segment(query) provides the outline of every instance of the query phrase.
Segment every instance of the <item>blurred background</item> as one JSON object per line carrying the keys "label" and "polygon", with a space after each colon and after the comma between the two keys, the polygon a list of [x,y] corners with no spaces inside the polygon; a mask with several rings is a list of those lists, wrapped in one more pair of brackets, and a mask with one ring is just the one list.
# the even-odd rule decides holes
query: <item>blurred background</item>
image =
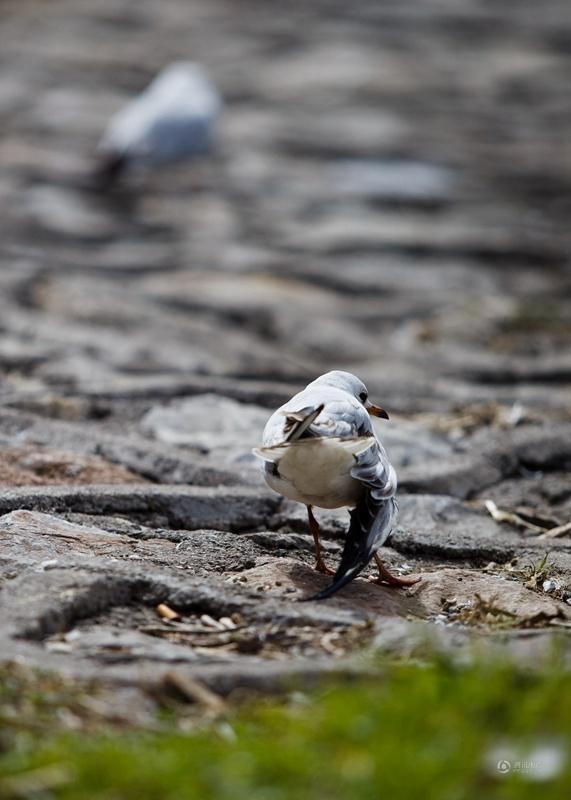
{"label": "blurred background", "polygon": [[[151,400],[210,392],[270,406],[327,368],[349,368],[368,382],[372,395],[394,414],[453,414],[468,407],[493,416],[494,404],[559,417],[569,405],[571,146],[571,21],[567,0],[498,3],[484,0],[435,0],[267,3],[262,0],[49,0],[9,0],[2,3],[0,97],[2,139],[0,277],[0,389],[4,404],[53,405],[53,394],[82,398],[72,413],[94,418],[136,416]],[[91,179],[98,143],[110,117],[146,87],[163,66],[180,59],[203,63],[224,100],[216,151],[202,159],[163,167],[107,193],[95,190]]]}
{"label": "blurred background", "polygon": [[[15,657],[18,664],[0,666],[0,793],[2,797],[270,798],[327,797],[530,798],[569,798],[569,638],[553,643],[571,624],[569,433],[571,426],[571,12],[565,0],[2,0],[0,32],[0,584],[0,661]],[[330,603],[298,605],[316,579],[305,509],[265,489],[253,449],[271,411],[319,374],[334,368],[354,371],[392,418],[378,425],[399,478],[400,521],[382,556],[390,567],[424,576],[414,597],[358,581]],[[203,65],[222,99],[215,144],[204,156],[120,176],[113,187],[96,180],[104,131],[168,64],[183,60]],[[303,690],[334,663],[373,680],[316,696],[291,693],[291,717],[270,714],[234,724],[217,692],[270,691],[299,675]],[[108,695],[78,700],[67,684],[19,671],[26,663],[108,683]],[[338,559],[348,513],[318,511],[329,565]],[[518,668],[467,666],[473,640],[490,656],[509,654]],[[177,695],[190,702],[180,717],[181,740],[165,735]],[[557,654],[568,671],[527,673]],[[440,658],[428,669],[429,642],[463,669],[455,672]],[[206,739],[189,741],[193,713],[204,717]],[[87,733],[117,725],[117,736],[98,745]],[[153,734],[134,741],[129,728],[148,725]],[[15,780],[2,778],[6,755],[16,773]],[[377,670],[367,652],[389,655]],[[54,748],[52,732],[70,731]]]}

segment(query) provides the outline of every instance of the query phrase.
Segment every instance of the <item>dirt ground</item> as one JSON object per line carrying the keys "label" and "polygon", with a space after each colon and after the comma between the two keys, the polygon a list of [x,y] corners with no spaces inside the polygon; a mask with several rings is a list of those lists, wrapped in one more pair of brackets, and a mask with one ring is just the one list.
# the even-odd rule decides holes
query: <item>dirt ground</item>
{"label": "dirt ground", "polygon": [[[372,646],[406,655],[428,639],[453,652],[478,641],[536,659],[571,622],[571,393],[571,226],[571,20],[565,0],[537,4],[436,0],[270,3],[260,0],[97,0],[5,1],[0,32],[0,120],[2,132],[0,282],[0,656],[104,681],[139,695],[179,671],[226,695],[238,686],[270,691],[295,675],[311,679],[325,671],[365,669],[361,654]],[[317,375],[334,367],[357,372],[392,419],[378,428],[399,476],[400,521],[382,555],[397,572],[419,574],[423,579],[407,592],[374,585],[362,577],[326,603],[299,603],[327,580],[314,572],[304,510],[267,490],[252,451],[272,410]],[[97,142],[109,116],[144,86],[169,61],[188,58],[206,63],[225,100],[217,154],[201,162],[164,169],[108,195],[94,191],[90,177]],[[327,561],[339,559],[347,512],[321,512]],[[176,620],[160,616],[159,603],[176,612]]]}

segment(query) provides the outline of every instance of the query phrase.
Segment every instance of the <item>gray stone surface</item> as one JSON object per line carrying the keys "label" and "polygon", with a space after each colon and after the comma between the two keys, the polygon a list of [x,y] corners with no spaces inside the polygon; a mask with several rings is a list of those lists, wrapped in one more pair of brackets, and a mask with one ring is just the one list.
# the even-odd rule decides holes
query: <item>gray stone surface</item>
{"label": "gray stone surface", "polygon": [[[425,641],[461,656],[472,642],[534,661],[548,651],[554,632],[568,634],[571,593],[571,536],[542,537],[543,530],[567,523],[571,515],[570,320],[571,109],[568,100],[570,18],[565,0],[518,4],[414,0],[399,4],[326,0],[271,8],[261,0],[244,0],[238,8],[222,0],[140,0],[139,4],[28,0],[2,9],[0,111],[2,134],[0,296],[0,656],[102,680],[112,692],[132,686],[131,705],[147,710],[150,692],[175,668],[228,695],[236,686],[272,692],[295,678],[308,682],[327,672],[364,670],[359,654],[371,646],[415,656]],[[251,452],[271,411],[316,375],[330,368],[353,369],[392,418],[378,427],[400,477],[400,520],[381,555],[394,571],[423,577],[406,593],[359,579],[326,603],[300,603],[327,580],[315,573],[304,508],[268,492]],[[218,154],[206,161],[158,172],[106,194],[95,190],[91,174],[96,144],[109,116],[169,61],[188,57],[205,63],[225,99]],[[327,562],[338,560],[348,518],[344,511],[318,512]],[[164,602],[181,616],[168,622],[155,609]],[[491,517],[489,501],[504,515],[503,523]]]}

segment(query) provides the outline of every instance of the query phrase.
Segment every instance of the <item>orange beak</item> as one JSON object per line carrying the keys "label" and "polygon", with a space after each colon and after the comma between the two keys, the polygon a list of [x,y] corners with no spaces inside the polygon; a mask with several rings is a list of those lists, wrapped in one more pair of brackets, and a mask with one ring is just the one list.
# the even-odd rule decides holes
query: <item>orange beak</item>
{"label": "orange beak", "polygon": [[389,416],[387,412],[382,408],[371,403],[367,401],[365,406],[369,414],[373,416],[389,420]]}

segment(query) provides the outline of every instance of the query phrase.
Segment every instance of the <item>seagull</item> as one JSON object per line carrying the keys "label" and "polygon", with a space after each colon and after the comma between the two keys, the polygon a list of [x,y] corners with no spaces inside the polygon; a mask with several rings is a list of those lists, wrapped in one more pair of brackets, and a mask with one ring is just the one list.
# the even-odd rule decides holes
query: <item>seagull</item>
{"label": "seagull", "polygon": [[214,128],[222,107],[222,102],[219,94],[202,66],[192,62],[173,62],[160,72],[146,89],[111,118],[98,146],[100,161],[97,172],[101,182],[110,186],[124,173],[131,170],[149,168],[196,157],[210,152],[214,144]]}
{"label": "seagull", "polygon": [[[396,493],[397,476],[372,425],[371,416],[389,419],[386,411],[370,402],[366,385],[353,374],[335,370],[320,376],[276,411],[267,422],[263,434],[261,447],[253,451],[264,463],[264,477],[269,487],[283,496],[306,505],[310,531],[314,537],[317,571],[334,576],[332,583],[309,600],[318,600],[328,598],[355,578],[373,557],[379,572],[376,582],[398,587],[411,586],[421,578],[401,578],[390,574],[375,551],[387,540],[396,519],[397,511]],[[313,513],[313,506],[328,509],[350,507],[350,523],[340,564],[335,573],[327,567],[322,556],[319,525]]]}

